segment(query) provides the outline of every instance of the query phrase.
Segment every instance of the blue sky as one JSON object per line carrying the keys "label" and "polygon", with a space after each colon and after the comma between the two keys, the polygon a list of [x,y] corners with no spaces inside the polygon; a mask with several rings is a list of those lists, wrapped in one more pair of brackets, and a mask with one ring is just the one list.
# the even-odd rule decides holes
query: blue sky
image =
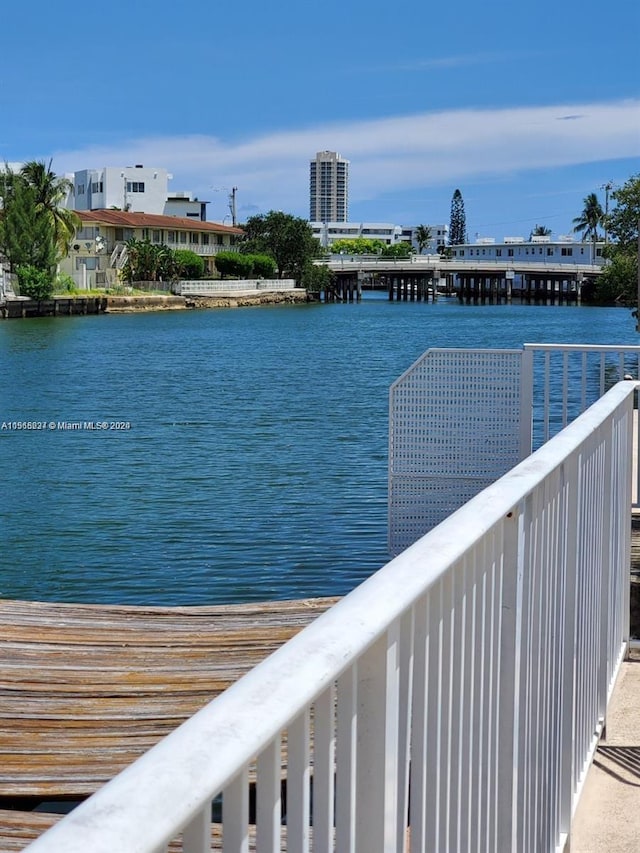
{"label": "blue sky", "polygon": [[159,0],[80,4],[9,0],[3,5],[0,71],[0,158],[9,162],[50,158],[58,174],[83,168],[140,164],[167,168],[174,176],[169,188],[209,200],[209,219],[220,220],[228,213],[226,188],[236,186],[239,220],[274,208],[308,217],[308,163],[317,150],[336,150],[350,161],[350,220],[408,224],[449,222],[452,192],[459,187],[464,199],[469,236],[526,236],[537,223],[568,234],[588,192],[598,192],[604,206],[604,183],[621,184],[640,171],[640,113],[639,4],[628,0],[555,4],[546,0],[531,4],[502,0],[431,4],[409,1],[395,6],[370,0],[260,3],[250,0],[235,4],[198,0],[182,5]]}

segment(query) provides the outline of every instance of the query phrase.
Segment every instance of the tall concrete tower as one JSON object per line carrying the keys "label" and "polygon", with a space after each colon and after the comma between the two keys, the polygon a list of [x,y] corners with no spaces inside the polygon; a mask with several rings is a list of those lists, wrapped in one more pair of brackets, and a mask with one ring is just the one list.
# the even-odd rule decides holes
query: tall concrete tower
{"label": "tall concrete tower", "polygon": [[317,152],[315,159],[310,161],[310,221],[321,222],[348,222],[348,175],[349,161],[332,151]]}

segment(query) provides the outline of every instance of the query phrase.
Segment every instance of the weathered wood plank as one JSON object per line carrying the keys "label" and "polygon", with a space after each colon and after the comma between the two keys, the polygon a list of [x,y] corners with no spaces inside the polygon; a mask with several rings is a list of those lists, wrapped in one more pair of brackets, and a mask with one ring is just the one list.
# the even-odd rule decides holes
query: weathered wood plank
{"label": "weathered wood plank", "polygon": [[335,602],[334,598],[252,604],[169,608],[62,604],[0,600],[0,797],[56,797],[89,795],[226,688]]}

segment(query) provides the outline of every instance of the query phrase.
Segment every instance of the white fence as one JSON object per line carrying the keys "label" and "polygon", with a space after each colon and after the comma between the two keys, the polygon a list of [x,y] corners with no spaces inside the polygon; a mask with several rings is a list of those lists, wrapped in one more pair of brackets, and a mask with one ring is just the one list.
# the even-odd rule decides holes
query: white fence
{"label": "white fence", "polygon": [[[395,555],[417,539],[578,416],[616,382],[624,378],[639,378],[640,346],[525,344],[523,350],[488,350],[428,349],[390,388],[389,449],[389,550]],[[638,466],[635,471],[636,495],[640,494]]]}
{"label": "white fence", "polygon": [[266,292],[278,292],[295,290],[296,286],[294,279],[262,279],[240,280],[226,280],[207,280],[181,281],[176,283],[173,289],[174,293],[185,296],[209,295],[214,296]]}
{"label": "white fence", "polygon": [[182,831],[185,853],[210,851],[211,800],[222,794],[223,850],[238,853],[249,850],[249,789],[256,768],[256,849],[262,853],[286,850],[348,853],[477,850],[523,853],[558,850],[566,840],[581,784],[594,751],[627,636],[633,398],[636,382],[619,383],[567,428],[391,562],[141,758],[28,848],[33,853],[158,853]]}

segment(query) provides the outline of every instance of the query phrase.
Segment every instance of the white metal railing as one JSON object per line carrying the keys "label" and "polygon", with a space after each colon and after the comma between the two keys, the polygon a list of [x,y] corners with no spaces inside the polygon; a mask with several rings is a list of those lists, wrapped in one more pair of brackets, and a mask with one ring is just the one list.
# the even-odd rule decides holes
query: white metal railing
{"label": "white metal railing", "polygon": [[191,251],[200,256],[206,256],[215,255],[221,252],[225,252],[238,253],[240,248],[236,245],[226,244],[208,244],[188,242],[180,242],[173,240],[167,242],[171,249],[186,249]]}
{"label": "white metal railing", "polygon": [[[523,381],[531,387],[532,413],[532,448],[537,448],[569,423],[616,383],[624,379],[640,379],[640,345],[626,345],[547,344],[524,344],[523,361]],[[636,508],[640,502],[640,469],[637,453],[633,457],[633,504]],[[636,417],[634,423],[634,444],[636,448],[640,447],[640,420]]]}
{"label": "white metal railing", "polygon": [[198,280],[177,282],[173,289],[174,293],[185,296],[192,295],[218,295],[238,293],[269,292],[277,292],[294,290],[296,286],[294,279],[264,279],[230,280],[224,279],[220,280]]}
{"label": "white metal railing", "polygon": [[[224,851],[249,850],[249,779],[256,768],[256,849],[262,853],[280,851],[284,833],[288,852],[313,850],[346,853],[470,850],[533,852],[558,850],[567,838],[580,787],[604,722],[607,703],[627,640],[633,394],[637,383],[626,381],[615,386],[567,428],[415,543],[142,757],[28,848],[33,853],[159,853],[181,831],[185,853],[210,851],[211,801],[221,793]],[[281,779],[286,782],[286,810],[281,795]]]}
{"label": "white metal railing", "polygon": [[110,257],[110,266],[120,271],[124,266],[128,257],[128,248],[126,243],[116,243]]}
{"label": "white metal railing", "polygon": [[574,258],[566,259],[560,256],[535,259],[525,256],[498,258],[451,258],[439,255],[414,255],[404,258],[387,258],[352,255],[347,256],[331,255],[319,262],[326,264],[333,270],[365,269],[370,270],[392,268],[403,269],[407,271],[418,272],[420,268],[450,271],[451,269],[470,272],[491,269],[504,272],[516,269],[521,272],[539,272],[544,273],[565,271],[569,274],[583,273],[588,274],[600,274],[604,265],[604,260],[594,264],[588,259],[578,262]]}
{"label": "white metal railing", "polygon": [[523,370],[525,381],[531,384],[534,408],[533,419],[533,446],[537,447],[561,429],[602,395],[614,384],[626,377],[636,379],[640,378],[640,345],[605,345],[528,343],[524,345]]}

